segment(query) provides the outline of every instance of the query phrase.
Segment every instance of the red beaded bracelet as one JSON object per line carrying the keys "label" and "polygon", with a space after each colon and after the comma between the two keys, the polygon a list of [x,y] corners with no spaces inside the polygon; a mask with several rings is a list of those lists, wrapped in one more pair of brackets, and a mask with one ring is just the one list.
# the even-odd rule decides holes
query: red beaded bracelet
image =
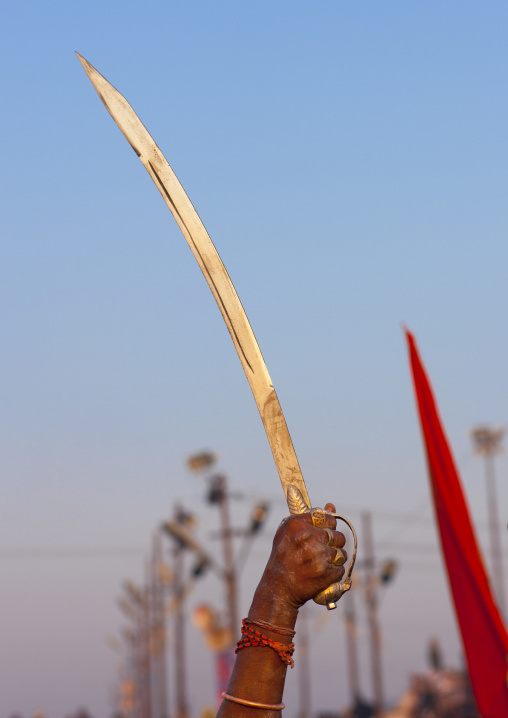
{"label": "red beaded bracelet", "polygon": [[251,647],[269,647],[273,649],[284,663],[292,668],[294,664],[292,657],[295,647],[294,643],[287,644],[276,642],[264,635],[259,631],[255,630],[246,624],[247,619],[243,619],[241,631],[243,638],[238,641],[235,653],[238,653],[241,649]]}

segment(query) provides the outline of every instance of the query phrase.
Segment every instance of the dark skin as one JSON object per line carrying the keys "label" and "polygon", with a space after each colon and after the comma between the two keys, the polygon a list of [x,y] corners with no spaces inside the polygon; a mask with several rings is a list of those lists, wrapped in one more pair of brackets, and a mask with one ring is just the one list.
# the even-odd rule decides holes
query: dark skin
{"label": "dark skin", "polygon": [[[345,543],[345,536],[336,530],[336,519],[327,514],[324,528],[313,527],[311,515],[307,513],[289,517],[279,527],[274,538],[272,551],[260,582],[256,590],[248,616],[253,620],[261,620],[282,628],[294,629],[300,607],[330,585],[341,580],[344,574],[344,568],[333,564],[337,548],[341,550]],[[227,691],[230,695],[254,702],[273,705],[281,704],[287,668],[275,651],[267,647],[249,647],[239,651]],[[260,709],[237,704],[224,700],[217,714],[217,718],[280,718],[281,712],[277,710]],[[292,643],[292,638],[263,628],[262,633],[278,643]],[[327,546],[328,536],[324,529],[329,527],[334,533],[333,545]],[[326,504],[325,510],[335,512],[334,504]]]}

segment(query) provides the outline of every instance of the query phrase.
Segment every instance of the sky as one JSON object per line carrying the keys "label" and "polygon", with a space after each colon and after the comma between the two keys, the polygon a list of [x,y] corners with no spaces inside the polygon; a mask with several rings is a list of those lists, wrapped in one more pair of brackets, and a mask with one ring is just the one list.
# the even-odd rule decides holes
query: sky
{"label": "sky", "polygon": [[[411,672],[425,669],[428,639],[439,635],[447,665],[461,666],[461,649],[439,553],[401,323],[414,332],[435,390],[481,542],[488,559],[487,512],[482,462],[472,454],[468,431],[477,424],[507,425],[507,247],[508,101],[506,96],[508,7],[502,2],[299,2],[86,2],[19,2],[0,7],[3,159],[0,174],[1,432],[3,488],[0,528],[0,716],[31,716],[38,708],[57,718],[86,706],[96,718],[112,715],[120,660],[107,643],[124,625],[117,603],[125,579],[141,582],[152,534],[179,501],[199,515],[198,536],[217,553],[209,534],[217,527],[216,511],[204,503],[205,484],[186,470],[186,456],[204,448],[217,451],[232,488],[245,497],[232,505],[236,525],[245,526],[253,501],[269,499],[271,514],[242,571],[240,606],[244,616],[285,507],[271,453],[251,394],[220,314],[182,235],[151,181],[100,102],[73,52],[80,52],[125,95],[162,149],[200,214],[234,282],[257,337],[282,404],[313,504],[332,502],[361,528],[361,513],[372,513],[377,558],[396,557],[400,571],[381,597],[384,683],[389,702],[402,695]],[[313,709],[346,707],[348,696],[342,607],[327,616],[310,606]],[[213,665],[198,633],[188,627],[192,716],[213,699]],[[189,598],[189,611],[204,600],[221,609],[223,587],[207,576]],[[496,462],[500,524],[508,522],[508,464],[502,455]],[[366,627],[359,597],[362,689],[371,694]],[[285,698],[289,715],[298,710],[297,670],[290,674]]]}

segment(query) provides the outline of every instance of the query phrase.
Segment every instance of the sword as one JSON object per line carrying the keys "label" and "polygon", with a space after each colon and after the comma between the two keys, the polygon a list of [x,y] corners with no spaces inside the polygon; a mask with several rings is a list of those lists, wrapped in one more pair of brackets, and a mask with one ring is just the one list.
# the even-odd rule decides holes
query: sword
{"label": "sword", "polygon": [[[257,405],[264,426],[288,505],[290,514],[312,512],[323,511],[323,509],[312,509],[306,487],[282,410],[258,344],[242,305],[225,267],[200,218],[168,162],[128,102],[84,57],[76,53],[91,82],[108,111],[151,177],[173,215],[202,271],[214,297],[231,336]],[[354,549],[348,572],[344,581],[334,584],[313,599],[331,609],[336,607],[335,603],[351,586],[351,575],[356,555],[356,535],[353,527],[345,517],[333,514],[348,525],[354,536]]]}

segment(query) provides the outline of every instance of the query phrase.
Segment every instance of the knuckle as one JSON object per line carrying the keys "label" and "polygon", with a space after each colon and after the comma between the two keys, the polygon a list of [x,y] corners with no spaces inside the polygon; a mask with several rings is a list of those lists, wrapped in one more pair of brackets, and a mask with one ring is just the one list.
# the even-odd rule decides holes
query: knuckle
{"label": "knuckle", "polygon": [[320,581],[326,578],[329,572],[329,567],[330,565],[325,557],[320,556],[316,558],[314,564],[315,574],[315,578]]}
{"label": "knuckle", "polygon": [[298,535],[299,542],[302,544],[307,544],[311,542],[315,537],[315,536],[312,530],[308,527],[305,527],[307,528],[301,530]]}
{"label": "knuckle", "polygon": [[299,514],[293,515],[289,517],[288,521],[292,527],[296,530],[298,530],[304,527],[309,526],[312,522],[310,514],[306,513],[307,514]]}

